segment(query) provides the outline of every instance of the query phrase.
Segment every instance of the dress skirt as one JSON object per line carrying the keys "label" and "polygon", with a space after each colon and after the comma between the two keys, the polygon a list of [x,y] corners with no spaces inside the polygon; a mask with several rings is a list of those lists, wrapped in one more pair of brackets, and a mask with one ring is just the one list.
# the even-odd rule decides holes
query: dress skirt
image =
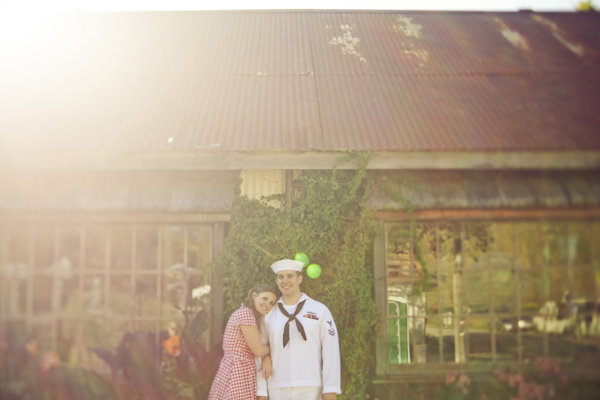
{"label": "dress skirt", "polygon": [[208,400],[255,400],[256,396],[256,367],[255,360],[233,355],[225,355],[222,359],[219,368],[212,385]]}

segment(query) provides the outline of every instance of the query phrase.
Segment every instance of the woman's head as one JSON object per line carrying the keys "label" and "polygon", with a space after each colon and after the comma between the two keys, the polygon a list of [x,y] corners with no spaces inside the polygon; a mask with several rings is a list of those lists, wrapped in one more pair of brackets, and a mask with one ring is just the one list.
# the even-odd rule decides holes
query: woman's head
{"label": "woman's head", "polygon": [[258,284],[249,291],[246,299],[244,302],[245,305],[253,310],[256,314],[265,315],[271,310],[275,303],[277,299],[277,293],[274,287],[270,285],[266,284]]}

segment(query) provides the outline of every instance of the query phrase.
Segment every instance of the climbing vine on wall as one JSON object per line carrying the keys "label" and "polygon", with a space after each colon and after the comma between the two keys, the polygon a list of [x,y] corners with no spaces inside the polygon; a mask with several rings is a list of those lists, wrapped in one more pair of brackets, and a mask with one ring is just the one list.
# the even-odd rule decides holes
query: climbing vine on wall
{"label": "climbing vine on wall", "polygon": [[354,170],[325,170],[306,171],[292,183],[292,206],[280,209],[269,206],[265,202],[239,197],[235,200],[232,210],[230,228],[225,241],[224,251],[212,265],[223,272],[227,316],[238,306],[249,289],[257,282],[275,283],[274,275],[269,267],[276,259],[293,258],[297,252],[305,252],[312,262],[320,264],[323,272],[318,279],[303,278],[302,291],[327,305],[335,318],[339,334],[342,363],[342,399],[364,399],[374,367],[374,331],[377,318],[373,292],[372,243],[376,230],[376,223],[371,210],[367,206],[366,201],[369,191],[369,180],[365,179],[368,154],[351,155],[360,165]]}

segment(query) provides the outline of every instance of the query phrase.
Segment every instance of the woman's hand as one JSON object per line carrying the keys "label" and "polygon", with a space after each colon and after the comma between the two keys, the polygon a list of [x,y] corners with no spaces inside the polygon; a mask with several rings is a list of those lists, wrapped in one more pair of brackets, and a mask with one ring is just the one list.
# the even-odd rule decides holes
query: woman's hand
{"label": "woman's hand", "polygon": [[272,361],[270,355],[269,355],[262,357],[261,370],[262,373],[264,378],[267,379],[271,376],[273,375]]}

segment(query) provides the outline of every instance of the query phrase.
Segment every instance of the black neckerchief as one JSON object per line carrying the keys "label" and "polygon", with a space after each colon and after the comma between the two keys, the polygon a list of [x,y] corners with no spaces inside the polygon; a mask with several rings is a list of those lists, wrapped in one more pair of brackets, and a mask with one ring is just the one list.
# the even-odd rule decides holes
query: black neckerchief
{"label": "black neckerchief", "polygon": [[[282,313],[289,318],[285,325],[284,329],[283,338],[283,347],[285,347],[289,341],[289,326],[290,322],[296,319],[296,316],[301,310],[303,306],[306,301],[306,299],[296,305],[296,309],[292,315],[289,314],[281,302],[278,303],[279,308]],[[304,340],[305,341],[307,340],[304,328],[300,321],[296,320],[296,325],[299,332]]]}

